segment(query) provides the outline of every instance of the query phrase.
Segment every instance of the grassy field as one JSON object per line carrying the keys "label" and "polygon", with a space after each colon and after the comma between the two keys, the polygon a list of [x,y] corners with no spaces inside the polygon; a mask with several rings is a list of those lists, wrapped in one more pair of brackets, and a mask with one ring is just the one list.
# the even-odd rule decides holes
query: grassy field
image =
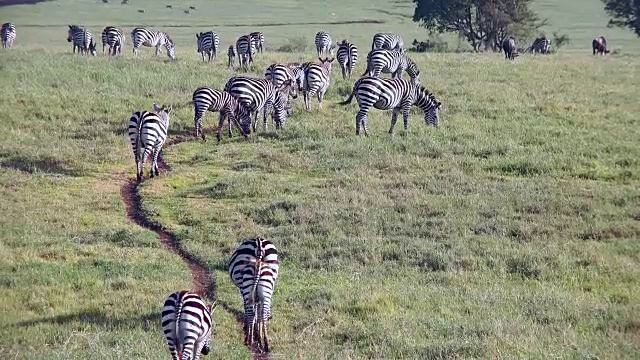
{"label": "grassy field", "polygon": [[[220,302],[241,310],[241,300],[223,265],[243,237],[262,235],[274,239],[281,253],[281,279],[275,295],[271,329],[274,358],[633,358],[640,350],[640,215],[639,78],[638,40],[624,30],[606,29],[597,14],[578,19],[579,9],[542,0],[535,5],[563,31],[570,26],[554,19],[576,18],[586,31],[570,33],[574,41],[567,53],[534,58],[525,54],[509,64],[498,54],[426,54],[413,56],[423,71],[422,81],[444,103],[440,129],[426,127],[419,112],[413,113],[408,136],[387,137],[390,113],[370,113],[371,138],[354,137],[356,105],[339,106],[354,82],[341,79],[337,70],[323,111],[305,112],[297,99],[294,114],[282,132],[261,132],[248,143],[239,138],[183,142],[166,149],[163,157],[173,170],[140,186],[145,215],[167,227],[187,251],[201,259],[212,272]],[[185,105],[199,85],[221,87],[233,73],[223,59],[210,66],[199,64],[191,33],[216,26],[225,41],[255,27],[231,25],[293,23],[300,25],[264,26],[271,50],[295,36],[305,36],[311,49],[313,33],[324,27],[338,38],[348,36],[366,50],[372,34],[380,30],[398,31],[408,39],[425,35],[407,17],[377,11],[382,1],[355,1],[345,11],[335,12],[338,3],[261,2],[257,9],[200,1],[169,4],[131,0],[131,4],[70,1],[0,8],[1,20],[10,19],[20,27],[15,49],[0,52],[0,114],[0,281],[0,351],[6,359],[64,359],[169,358],[158,322],[163,300],[171,291],[193,287],[189,269],[179,256],[166,250],[155,234],[129,221],[120,192],[135,170],[124,127],[132,111],[151,108],[153,101],[178,105],[170,124],[172,137],[193,132],[193,109]],[[147,24],[183,26],[169,28],[178,43],[179,62],[169,62],[144,48],[139,59],[130,59],[130,42],[119,59],[73,57],[64,38],[67,22],[85,23],[97,31],[107,24]],[[250,358],[232,310],[216,309],[213,359]],[[593,58],[588,47],[594,34],[603,34],[623,48],[620,55]],[[257,57],[254,75],[258,76],[270,62],[313,60],[313,53],[287,54],[270,51]],[[387,21],[383,23],[304,25],[348,20]],[[394,13],[411,14],[411,3],[399,3]],[[206,114],[205,127],[217,124],[217,114]],[[271,5],[286,12],[284,17],[266,11]],[[182,9],[192,5],[199,9],[188,15]]]}

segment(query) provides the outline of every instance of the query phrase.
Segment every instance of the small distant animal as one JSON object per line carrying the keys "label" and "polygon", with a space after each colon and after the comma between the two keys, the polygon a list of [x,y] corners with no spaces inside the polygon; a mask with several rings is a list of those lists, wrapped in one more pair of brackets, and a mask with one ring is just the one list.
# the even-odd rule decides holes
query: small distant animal
{"label": "small distant animal", "polygon": [[109,47],[109,55],[116,55],[121,53],[125,40],[125,36],[122,30],[112,26],[108,26],[103,29],[102,35],[103,55],[107,44]]}
{"label": "small distant animal", "polygon": [[102,0],[103,3],[109,3],[109,0]]}
{"label": "small distant animal", "polygon": [[2,47],[5,48],[11,48],[16,37],[16,28],[14,24],[10,23],[3,23],[0,32],[0,34],[2,42]]}
{"label": "small distant animal", "polygon": [[599,54],[602,55],[608,54],[610,52],[607,48],[607,43],[606,39],[602,36],[595,38],[592,42],[593,55]]}
{"label": "small distant animal", "polygon": [[169,121],[172,110],[172,106],[162,106],[154,104],[154,112],[138,111],[133,114],[128,123],[128,133],[133,151],[137,169],[137,180],[142,182],[145,163],[149,155],[153,152],[153,157],[152,166],[150,172],[150,177],[159,176],[159,171],[157,163],[158,157],[163,145],[166,140],[169,127]]}
{"label": "small distant animal", "polygon": [[228,58],[228,67],[232,67],[234,66],[236,54],[233,45],[230,45],[227,52]]}
{"label": "small distant animal", "polygon": [[319,31],[315,36],[314,42],[317,50],[318,57],[322,56],[323,54],[332,55],[333,53],[332,49],[335,47],[332,44],[332,39],[330,35],[325,31]]}
{"label": "small distant animal", "polygon": [[166,5],[166,8],[172,9],[174,7],[171,5]]}
{"label": "small distant animal", "polygon": [[264,48],[265,40],[265,36],[260,32],[253,32],[249,34],[256,50],[256,52],[263,52]]}
{"label": "small distant animal", "polygon": [[545,37],[539,37],[541,38],[536,38],[535,40],[531,46],[528,50],[530,50],[532,54],[540,53],[541,54],[548,54],[550,50],[551,42],[551,40]]}
{"label": "small distant animal", "polygon": [[209,62],[216,60],[220,40],[218,34],[212,31],[208,32],[201,32],[198,34],[196,34],[197,42],[197,52],[201,54],[203,62],[205,62],[205,54],[207,54]]}
{"label": "small distant animal", "polygon": [[131,33],[131,37],[133,44],[133,53],[135,57],[140,46],[152,47],[156,47],[156,56],[160,54],[160,49],[163,45],[166,49],[168,57],[173,60],[175,59],[175,44],[167,34],[163,32],[144,28],[134,28]]}
{"label": "small distant animal", "polygon": [[74,25],[69,25],[67,40],[68,42],[72,42],[73,46],[73,53],[75,53],[77,47],[79,54],[84,55],[89,53],[93,56],[97,56],[97,46],[92,36],[91,32],[84,28]]}
{"label": "small distant animal", "polygon": [[190,14],[190,10],[184,10],[185,15],[186,14]]}
{"label": "small distant animal", "polygon": [[164,303],[161,321],[163,332],[165,335],[171,356],[173,360],[186,359],[199,359],[201,354],[206,355],[211,351],[211,339],[213,323],[212,316],[216,306],[216,302],[212,305],[207,305],[200,295],[194,292],[185,290],[172,293]]}
{"label": "small distant animal", "polygon": [[129,3],[129,0],[122,0],[121,5],[125,5]]}
{"label": "small distant animal", "polygon": [[502,44],[502,48],[505,54],[505,58],[510,60],[514,60],[519,54],[517,50],[516,43],[515,39],[513,37],[509,37],[509,38],[504,39]]}
{"label": "small distant animal", "polygon": [[195,10],[197,8],[195,6],[191,6],[189,7],[191,10]]}
{"label": "small distant animal", "polygon": [[138,13],[143,13],[146,11],[141,9],[140,9],[136,11],[138,11]]}
{"label": "small distant animal", "polygon": [[248,65],[253,62],[253,56],[256,52],[255,44],[252,40],[250,34],[240,36],[236,42],[236,53],[238,57],[239,66],[244,69],[248,69]]}

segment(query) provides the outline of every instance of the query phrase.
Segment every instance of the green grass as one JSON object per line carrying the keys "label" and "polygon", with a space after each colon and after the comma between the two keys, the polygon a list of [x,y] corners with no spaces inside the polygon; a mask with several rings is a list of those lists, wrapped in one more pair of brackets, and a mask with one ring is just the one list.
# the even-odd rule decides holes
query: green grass
{"label": "green grass", "polygon": [[[370,112],[371,138],[354,137],[356,106],[339,106],[354,82],[342,80],[337,70],[323,111],[305,112],[299,99],[284,131],[263,133],[246,143],[240,138],[185,142],[166,150],[165,158],[174,170],[142,184],[143,205],[148,215],[176,233],[186,249],[204,260],[216,277],[219,299],[241,310],[241,301],[223,266],[242,237],[261,235],[274,239],[281,253],[281,279],[275,295],[271,331],[274,354],[289,358],[631,358],[640,351],[640,189],[638,133],[638,58],[624,55],[633,43],[624,44],[623,56],[591,57],[588,34],[582,52],[532,58],[525,54],[510,64],[494,54],[428,54],[414,57],[423,71],[422,81],[444,104],[441,129],[426,127],[419,111],[413,112],[408,136],[387,137],[390,113]],[[153,102],[185,104],[199,85],[221,87],[233,73],[221,61],[209,67],[200,63],[189,38],[195,29],[174,28],[188,45],[176,63],[154,58],[149,48],[135,61],[127,51],[122,59],[84,58],[70,54],[63,27],[71,18],[68,2],[52,2],[31,6],[2,8],[3,17],[50,25],[46,28],[26,27],[13,50],[0,52],[0,88],[5,89],[0,106],[0,210],[0,350],[7,359],[168,358],[158,321],[162,303],[170,292],[192,286],[189,270],[179,257],[165,250],[155,235],[128,221],[120,194],[121,186],[134,175],[134,165],[123,127],[132,111],[151,108]],[[177,21],[155,16],[166,4],[134,1],[129,5],[77,2],[85,24],[135,23],[137,7],[147,9],[145,17],[159,23],[212,23],[204,14],[181,15],[180,5],[206,9],[203,1],[173,5]],[[214,358],[249,358],[234,316],[219,307],[215,312]],[[423,33],[411,23],[393,18],[383,25],[326,26],[332,33],[350,29],[366,44],[377,30],[407,29],[401,34]],[[271,48],[300,33],[310,41],[320,25],[298,25],[265,29]],[[215,23],[285,22],[260,10],[238,20],[231,6],[216,8]],[[179,105],[171,121],[172,135],[193,132],[193,108]],[[311,60],[312,54],[267,53],[257,56],[256,77],[273,61]],[[354,14],[335,12],[338,19],[384,19],[389,15],[375,14],[375,2]],[[217,114],[206,114],[205,126],[217,124]],[[276,3],[293,14],[296,3]],[[232,37],[248,29],[225,27]],[[304,4],[309,13],[320,4]],[[310,20],[291,15],[291,22]],[[312,18],[324,22],[329,14]]]}

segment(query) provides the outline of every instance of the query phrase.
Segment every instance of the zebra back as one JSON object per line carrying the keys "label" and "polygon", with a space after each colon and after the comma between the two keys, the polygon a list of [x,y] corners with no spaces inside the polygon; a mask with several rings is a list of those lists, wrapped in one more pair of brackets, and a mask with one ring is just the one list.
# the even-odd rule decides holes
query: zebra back
{"label": "zebra back", "polygon": [[200,354],[206,355],[210,352],[211,344],[211,337],[213,324],[212,315],[216,306],[215,302],[212,306],[207,305],[200,295],[194,292],[186,290],[183,290],[170,294],[164,304],[161,319],[161,324],[171,355],[176,360],[180,354],[185,358],[199,358]]}
{"label": "zebra back", "polygon": [[549,52],[551,42],[548,38],[544,37],[540,37],[542,38],[536,38],[533,43],[529,49],[533,54],[538,53],[545,54]]}
{"label": "zebra back", "polygon": [[216,58],[219,45],[219,35],[212,31],[208,32],[201,32],[198,34],[196,34],[197,44],[197,52],[201,53],[203,61],[204,63],[204,53],[208,54],[209,61]]}
{"label": "zebra back", "polygon": [[74,53],[76,46],[81,54],[85,54],[89,51],[94,57],[97,53],[96,48],[97,46],[93,40],[91,32],[85,28],[74,25],[69,25],[67,40],[68,42],[72,42],[73,46]]}
{"label": "zebra back", "polygon": [[251,41],[252,41],[257,52],[263,52],[264,48],[265,41],[265,37],[263,33],[261,32],[253,32],[248,35],[251,37]]}
{"label": "zebra back", "polygon": [[315,37],[315,44],[318,55],[326,54],[331,55],[333,49],[331,36],[325,31],[319,31]]}
{"label": "zebra back", "polygon": [[238,58],[240,66],[248,66],[248,64],[253,62],[253,54],[255,54],[255,45],[250,35],[248,34],[240,37],[236,42],[236,51]]}
{"label": "zebra back", "polygon": [[403,40],[401,36],[390,33],[378,33],[374,35],[372,43],[372,50],[380,49],[395,50],[402,50],[404,45]]}
{"label": "zebra back", "polygon": [[12,23],[4,23],[1,28],[0,33],[1,38],[3,47],[4,48],[12,47],[14,41],[16,37],[16,28],[14,24]]}
{"label": "zebra back", "polygon": [[345,39],[339,44],[337,52],[337,56],[338,62],[342,68],[343,78],[346,78],[346,74],[350,77],[358,59],[358,50],[355,44],[350,43]]}

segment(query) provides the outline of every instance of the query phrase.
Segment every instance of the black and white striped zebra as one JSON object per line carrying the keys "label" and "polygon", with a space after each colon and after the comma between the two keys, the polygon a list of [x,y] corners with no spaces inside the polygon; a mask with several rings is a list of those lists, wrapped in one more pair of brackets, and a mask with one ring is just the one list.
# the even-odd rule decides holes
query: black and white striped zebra
{"label": "black and white striped zebra", "polygon": [[409,116],[411,107],[415,105],[423,110],[426,123],[439,127],[439,111],[441,107],[441,103],[436,99],[434,95],[422,86],[403,79],[388,79],[373,77],[361,77],[354,85],[352,92],[347,100],[339,104],[345,105],[350,103],[355,95],[359,106],[359,110],[356,116],[356,135],[360,135],[361,127],[364,127],[365,136],[368,136],[367,119],[368,112],[372,107],[382,110],[386,110],[393,109],[390,129],[389,134],[393,135],[394,128],[398,117],[398,113],[402,113],[403,117],[405,134],[408,130]]}
{"label": "black and white striped zebra", "polygon": [[317,53],[319,57],[324,54],[329,55],[333,55],[333,48],[335,47],[332,43],[331,36],[325,31],[319,31],[315,36],[315,40],[314,42],[316,47]]}
{"label": "black and white striped zebra", "polygon": [[249,64],[253,62],[253,56],[255,53],[255,45],[250,35],[244,35],[237,39],[236,44],[236,53],[238,57],[239,67],[247,69]]}
{"label": "black and white striped zebra", "polygon": [[551,40],[545,37],[539,37],[541,38],[536,38],[533,43],[529,49],[534,56],[537,53],[543,54],[547,54],[550,52]]}
{"label": "black and white striped zebra", "polygon": [[319,102],[319,109],[321,109],[324,96],[329,87],[331,79],[332,64],[335,58],[328,59],[328,58],[323,59],[319,58],[320,64],[317,63],[303,64],[302,67],[305,71],[304,96],[305,107],[308,111],[310,108],[310,97],[316,95]]}
{"label": "black and white striped zebra", "polygon": [[297,85],[299,91],[301,91],[303,87],[304,79],[304,71],[297,66],[293,66],[278,64],[272,64],[265,70],[265,78],[270,80],[277,86],[281,86],[286,80],[290,80]]}
{"label": "black and white striped zebra", "polygon": [[125,41],[125,36],[123,30],[112,26],[108,26],[103,29],[101,36],[102,37],[103,53],[105,52],[105,47],[109,45],[109,55],[113,55],[120,54]]}
{"label": "black and white striped zebra", "polygon": [[68,42],[72,42],[73,48],[73,54],[78,48],[78,53],[84,55],[90,53],[95,57],[97,53],[97,46],[92,36],[91,32],[84,28],[79,27],[75,25],[69,25],[67,40]]}
{"label": "black and white striped zebra", "polygon": [[243,107],[250,112],[255,114],[253,125],[253,131],[257,132],[257,124],[259,113],[263,112],[263,125],[265,132],[267,129],[267,115],[273,111],[276,94],[279,91],[283,91],[289,96],[296,98],[297,94],[296,88],[289,79],[279,86],[276,86],[271,80],[238,76],[234,76],[225,85],[224,90],[232,94]]}
{"label": "black and white striped zebra", "polygon": [[265,41],[265,37],[263,33],[261,32],[252,32],[249,34],[255,47],[256,51],[262,53],[264,50]]}
{"label": "black and white striped zebra", "polygon": [[395,50],[402,50],[404,45],[403,39],[401,36],[390,33],[378,33],[374,35],[372,42],[372,50],[380,49]]}
{"label": "black and white striped zebra", "polygon": [[405,70],[409,75],[413,83],[418,84],[420,72],[415,62],[408,57],[403,51],[395,50],[378,49],[370,51],[367,57],[367,68],[362,76],[368,75],[370,76],[379,77],[381,73],[391,73],[393,78],[402,78],[402,74]]}
{"label": "black and white striped zebra", "polygon": [[592,41],[592,45],[593,55],[599,54],[602,55],[608,54],[610,52],[607,48],[607,43],[606,39],[602,36],[596,38]]}
{"label": "black and white striped zebra", "polygon": [[159,154],[163,145],[167,138],[170,115],[172,110],[172,106],[161,106],[154,103],[154,112],[138,111],[133,114],[128,123],[128,132],[133,151],[137,169],[137,181],[143,180],[143,173],[147,157],[153,152],[153,159],[150,173],[150,177],[159,176],[159,171],[157,162]]}
{"label": "black and white striped zebra", "polygon": [[514,38],[512,37],[508,37],[503,40],[502,44],[502,48],[505,54],[505,59],[514,60],[519,54],[516,46],[516,42]]}
{"label": "black and white striped zebra", "polygon": [[358,50],[356,44],[350,43],[345,39],[339,44],[337,51],[337,60],[342,70],[343,79],[350,78],[352,74],[358,59]]}
{"label": "black and white striped zebra", "polygon": [[233,45],[230,45],[227,52],[228,60],[228,67],[230,68],[234,66],[236,54],[235,52],[234,47]]}
{"label": "black and white striped zebra", "polygon": [[206,355],[211,351],[211,341],[213,322],[212,316],[217,304],[207,305],[200,295],[187,289],[170,294],[164,304],[161,316],[161,325],[173,360],[186,359],[198,360],[201,354]]}
{"label": "black and white striped zebra", "polygon": [[165,32],[143,28],[136,28],[132,30],[131,36],[133,44],[133,54],[136,55],[141,46],[150,47],[156,47],[156,56],[158,56],[163,45],[166,48],[167,54],[170,59],[175,59],[175,44]]}
{"label": "black and white striped zebra", "polygon": [[2,47],[5,48],[11,48],[16,37],[16,28],[14,24],[12,23],[3,23],[0,31],[0,35],[2,42]]}
{"label": "black and white striped zebra", "polygon": [[250,114],[244,107],[239,105],[238,101],[228,92],[206,87],[199,87],[193,94],[195,133],[196,137],[201,136],[206,142],[205,134],[203,130],[203,119],[206,111],[220,112],[220,120],[218,126],[217,141],[221,141],[224,122],[224,118],[228,116],[228,136],[232,137],[232,123],[236,125],[244,137],[248,138],[250,132],[251,122]]}
{"label": "black and white striped zebra", "polygon": [[282,91],[278,91],[276,94],[272,115],[276,130],[282,129],[284,125],[288,118],[291,114],[292,107],[289,100],[289,96],[286,92]]}
{"label": "black and white striped zebra", "polygon": [[245,344],[250,347],[253,343],[255,335],[254,328],[258,325],[258,342],[266,353],[270,351],[268,336],[268,325],[271,315],[271,309],[272,299],[279,273],[279,263],[277,250],[273,242],[264,238],[258,237],[251,239],[245,240],[232,255],[228,263],[229,273],[232,281],[238,288],[243,299],[245,315],[244,324]]}
{"label": "black and white striped zebra", "polygon": [[212,31],[208,32],[201,32],[198,34],[196,34],[197,42],[197,52],[201,54],[203,63],[205,61],[205,54],[207,54],[209,63],[216,60],[220,40],[218,34]]}

